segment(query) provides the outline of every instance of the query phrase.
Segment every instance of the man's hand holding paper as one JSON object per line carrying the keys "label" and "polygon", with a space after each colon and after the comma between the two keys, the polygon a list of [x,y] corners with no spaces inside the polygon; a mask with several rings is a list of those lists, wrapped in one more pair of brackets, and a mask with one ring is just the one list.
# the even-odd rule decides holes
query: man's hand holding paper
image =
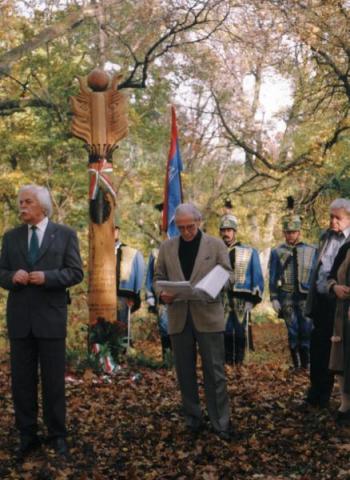
{"label": "man's hand holding paper", "polygon": [[204,278],[193,287],[189,281],[165,281],[161,280],[157,281],[157,287],[161,289],[160,297],[163,302],[169,304],[175,301],[203,301],[212,300],[217,297],[227,281],[229,277],[229,273],[220,265],[216,265]]}
{"label": "man's hand holding paper", "polygon": [[166,304],[172,304],[176,297],[174,294],[169,293],[166,291],[162,291],[160,294],[160,298],[163,303]]}

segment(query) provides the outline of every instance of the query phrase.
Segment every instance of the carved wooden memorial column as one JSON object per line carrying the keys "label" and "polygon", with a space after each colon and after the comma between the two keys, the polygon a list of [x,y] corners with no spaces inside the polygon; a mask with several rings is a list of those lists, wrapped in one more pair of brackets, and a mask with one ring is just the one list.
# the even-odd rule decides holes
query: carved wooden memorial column
{"label": "carved wooden memorial column", "polygon": [[126,101],[123,95],[116,88],[121,76],[114,76],[111,81],[108,75],[104,71],[95,69],[85,78],[79,78],[80,86],[79,95],[70,98],[73,112],[72,134],[84,141],[89,154],[88,169],[90,177],[89,198],[89,285],[88,296],[90,329],[100,323],[115,323],[117,303],[116,290],[116,265],[114,245],[114,212],[116,204],[116,195],[110,178],[112,171],[112,155],[119,141],[127,135]]}

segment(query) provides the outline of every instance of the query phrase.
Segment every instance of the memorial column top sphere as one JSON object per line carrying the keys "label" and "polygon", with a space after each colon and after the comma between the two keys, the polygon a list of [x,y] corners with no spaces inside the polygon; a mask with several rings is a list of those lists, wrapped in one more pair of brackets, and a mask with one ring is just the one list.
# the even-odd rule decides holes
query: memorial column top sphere
{"label": "memorial column top sphere", "polygon": [[89,73],[87,77],[87,84],[89,88],[96,92],[102,92],[106,90],[108,86],[110,81],[110,77],[109,76],[104,70],[96,68]]}

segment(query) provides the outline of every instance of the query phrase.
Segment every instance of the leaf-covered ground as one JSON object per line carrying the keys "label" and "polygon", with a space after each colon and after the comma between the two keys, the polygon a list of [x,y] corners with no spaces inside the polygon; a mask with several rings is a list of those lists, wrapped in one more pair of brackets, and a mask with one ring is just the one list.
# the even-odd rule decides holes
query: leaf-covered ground
{"label": "leaf-covered ground", "polygon": [[[0,379],[1,420],[0,427],[0,479],[64,479],[87,480],[117,479],[138,480],[194,479],[207,480],[230,479],[304,479],[350,479],[350,429],[336,427],[333,418],[338,402],[335,391],[331,411],[324,410],[302,413],[296,408],[307,387],[307,375],[290,371],[284,325],[267,324],[255,327],[256,352],[250,355],[249,363],[239,372],[231,367],[227,367],[228,385],[233,410],[232,420],[239,437],[230,444],[220,440],[212,433],[209,426],[197,437],[193,437],[184,427],[181,416],[179,396],[174,371],[125,366],[110,383],[102,383],[89,371],[79,378],[79,383],[67,382],[69,442],[71,447],[71,458],[63,463],[44,447],[20,466],[13,460],[17,437],[14,427],[7,360],[1,364]],[[146,354],[159,355],[158,344],[137,344],[138,349],[144,349]]]}

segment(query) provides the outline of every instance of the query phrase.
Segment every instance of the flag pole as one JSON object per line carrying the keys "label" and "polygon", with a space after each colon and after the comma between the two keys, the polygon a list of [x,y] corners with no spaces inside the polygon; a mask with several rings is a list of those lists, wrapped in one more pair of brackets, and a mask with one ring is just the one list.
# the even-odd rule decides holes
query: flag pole
{"label": "flag pole", "polygon": [[246,324],[245,328],[246,332],[246,345],[247,359],[247,363],[249,363],[250,355],[249,335],[249,326],[250,312],[247,311],[246,314]]}

